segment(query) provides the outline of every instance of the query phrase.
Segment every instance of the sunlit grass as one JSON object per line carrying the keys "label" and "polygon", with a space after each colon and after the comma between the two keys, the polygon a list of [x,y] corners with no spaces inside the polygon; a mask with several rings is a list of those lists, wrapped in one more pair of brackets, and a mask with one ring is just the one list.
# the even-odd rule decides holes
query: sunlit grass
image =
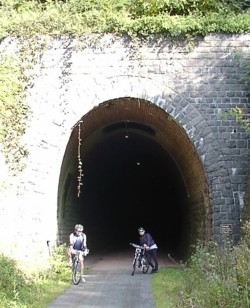
{"label": "sunlit grass", "polygon": [[152,290],[155,301],[156,308],[177,308],[176,304],[178,301],[178,295],[183,287],[183,278],[185,273],[183,268],[179,267],[173,268],[167,268],[161,269],[157,274],[152,277]]}
{"label": "sunlit grass", "polygon": [[50,261],[50,267],[46,270],[39,272],[34,272],[33,275],[25,273],[25,272],[19,269],[16,261],[3,255],[0,255],[0,308],[46,308],[50,302],[58,296],[63,293],[63,291],[71,285],[71,270],[67,265],[67,261],[65,253],[65,246],[63,245],[56,250]]}

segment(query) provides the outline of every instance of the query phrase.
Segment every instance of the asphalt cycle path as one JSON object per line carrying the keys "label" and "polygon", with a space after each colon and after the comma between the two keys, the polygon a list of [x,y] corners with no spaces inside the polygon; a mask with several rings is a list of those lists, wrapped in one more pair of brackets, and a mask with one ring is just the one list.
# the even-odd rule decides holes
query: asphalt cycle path
{"label": "asphalt cycle path", "polygon": [[[131,275],[132,271],[133,251],[125,252],[105,254],[104,256],[88,256],[85,261],[85,267],[90,268],[90,274],[84,276],[87,282],[77,285],[73,285],[64,292],[64,293],[49,304],[47,308],[61,308],[65,307],[72,308],[93,307],[98,308],[102,307],[109,308],[151,308],[155,307],[151,289],[151,282],[152,274],[150,274],[151,267],[147,274],[143,274],[138,268],[133,276]],[[159,263],[160,267],[172,266],[167,260],[161,260],[159,257]]]}

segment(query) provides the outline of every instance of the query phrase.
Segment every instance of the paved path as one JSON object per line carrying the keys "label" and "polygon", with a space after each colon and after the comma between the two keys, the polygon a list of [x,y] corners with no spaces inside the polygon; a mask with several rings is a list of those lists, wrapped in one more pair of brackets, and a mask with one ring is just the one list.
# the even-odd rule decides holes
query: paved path
{"label": "paved path", "polygon": [[[133,257],[133,251],[125,252],[106,255],[101,258],[97,256],[88,256],[85,262],[85,266],[91,269],[89,275],[85,275],[86,282],[75,286],[73,285],[60,296],[47,307],[52,308],[74,307],[75,308],[89,307],[124,308],[151,308],[155,307],[153,301],[150,282],[152,275],[150,274],[143,274],[138,269],[132,277],[131,272],[131,265]],[[167,260],[162,260],[159,258],[160,267],[172,266]]]}

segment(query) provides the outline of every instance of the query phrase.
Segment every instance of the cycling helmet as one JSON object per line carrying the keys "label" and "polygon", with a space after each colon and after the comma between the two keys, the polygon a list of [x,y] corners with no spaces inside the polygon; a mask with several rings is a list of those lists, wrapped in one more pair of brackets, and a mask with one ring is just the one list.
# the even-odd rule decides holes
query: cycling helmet
{"label": "cycling helmet", "polygon": [[80,224],[76,224],[75,226],[75,230],[80,231],[82,232],[84,229],[84,227]]}

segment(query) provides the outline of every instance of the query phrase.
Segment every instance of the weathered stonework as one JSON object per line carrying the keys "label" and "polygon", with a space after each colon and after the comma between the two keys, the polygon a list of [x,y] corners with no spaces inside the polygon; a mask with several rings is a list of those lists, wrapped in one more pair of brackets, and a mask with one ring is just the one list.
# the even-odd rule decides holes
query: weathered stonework
{"label": "weathered stonework", "polygon": [[[191,144],[179,146],[184,153],[179,160],[179,167],[185,168],[185,152],[193,146],[204,170],[204,177],[207,182],[208,191],[204,193],[204,199],[196,202],[194,196],[190,204],[194,203],[191,219],[203,221],[206,215],[212,226],[210,232],[214,240],[221,241],[221,225],[232,225],[232,239],[238,241],[241,214],[244,204],[244,198],[247,188],[249,153],[248,134],[232,119],[223,119],[222,114],[236,106],[247,109],[247,85],[241,80],[245,73],[242,63],[250,63],[250,35],[210,35],[197,41],[191,52],[186,43],[173,44],[166,38],[152,39],[136,47],[126,38],[115,38],[110,35],[106,35],[96,41],[86,37],[82,40],[65,37],[58,39],[51,39],[48,48],[41,53],[40,61],[34,69],[36,76],[33,81],[33,86],[29,88],[27,98],[32,110],[32,116],[29,120],[29,126],[23,140],[27,145],[29,152],[26,169],[15,180],[6,174],[0,179],[9,185],[0,194],[0,238],[3,250],[8,249],[8,236],[18,237],[17,244],[10,249],[19,259],[24,259],[33,254],[42,259],[47,258],[49,253],[47,242],[55,243],[59,237],[63,242],[77,220],[73,213],[67,212],[66,219],[60,218],[61,209],[64,205],[62,187],[58,188],[62,163],[65,158],[65,151],[75,125],[94,108],[98,108],[102,103],[129,97],[149,102],[163,110],[185,133]],[[7,38],[0,44],[0,52],[9,54],[15,47],[16,39]],[[67,170],[61,182],[65,188]],[[185,174],[195,174],[195,170],[188,169]],[[198,202],[210,204],[199,212],[203,205]],[[199,237],[199,231],[191,237]],[[171,136],[176,132],[172,127]],[[14,234],[8,233],[13,229]]]}

